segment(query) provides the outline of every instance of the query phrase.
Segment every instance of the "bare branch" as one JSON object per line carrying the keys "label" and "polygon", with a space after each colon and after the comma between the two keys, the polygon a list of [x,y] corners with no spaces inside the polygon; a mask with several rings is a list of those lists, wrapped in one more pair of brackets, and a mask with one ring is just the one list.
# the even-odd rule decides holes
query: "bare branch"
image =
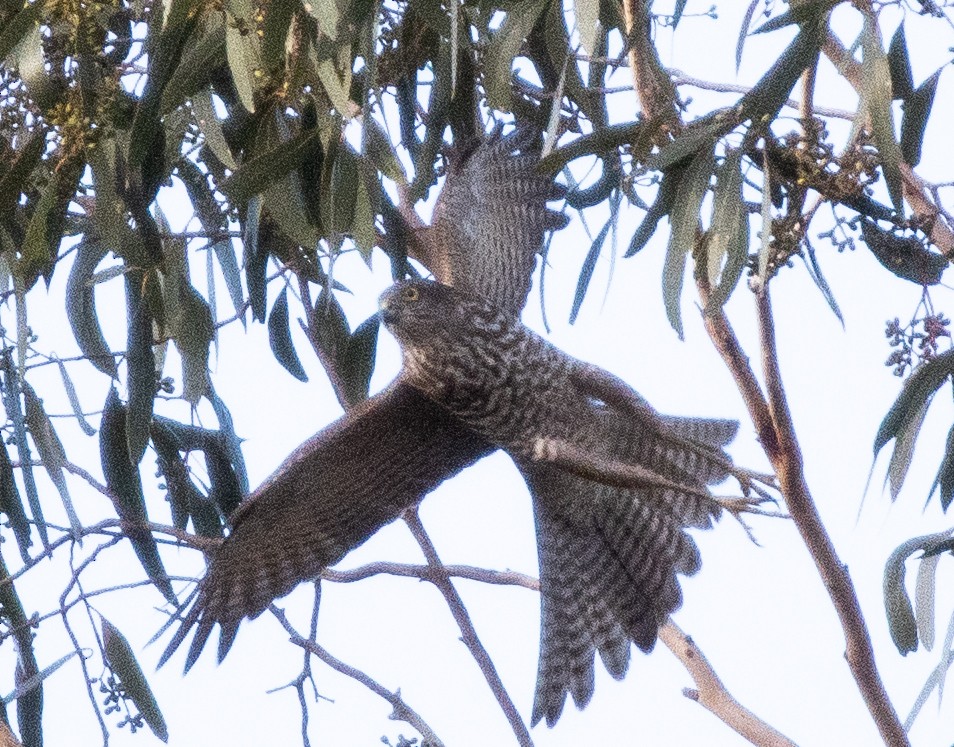
{"label": "bare branch", "polygon": [[[900,747],[910,744],[886,692],[877,670],[870,638],[850,576],[840,559],[822,522],[804,477],[801,451],[794,429],[778,366],[773,319],[767,286],[763,286],[756,294],[766,392],[764,396],[750,365],[723,312],[718,310],[705,315],[705,326],[715,346],[735,380],[755,426],[758,438],[778,477],[780,489],[790,514],[816,566],[840,620],[846,641],[846,660],[868,709],[886,745]],[[705,278],[698,278],[697,283],[704,308],[708,307],[709,288]]]}
{"label": "bare branch", "polygon": [[446,577],[456,577],[496,585],[511,585],[539,591],[539,581],[534,577],[514,571],[499,571],[466,565],[448,565],[439,570],[426,566],[380,561],[348,570],[325,569],[322,573],[322,579],[337,583],[352,583],[377,575],[388,575],[417,578],[421,580],[434,582],[438,579]]}
{"label": "bare branch", "polygon": [[271,604],[269,610],[290,636],[290,641],[313,654],[327,665],[339,672],[357,681],[392,705],[393,711],[390,718],[407,722],[422,735],[422,747],[444,747],[443,743],[421,716],[403,701],[399,691],[391,692],[363,672],[334,657],[317,642],[301,636],[288,620],[283,610]]}
{"label": "bare branch", "polygon": [[794,743],[742,705],[729,693],[705,656],[692,639],[688,636],[670,619],[659,631],[659,638],[685,666],[696,685],[696,689],[684,689],[683,694],[706,708],[727,725],[754,745],[761,747],[796,747]]}
{"label": "bare branch", "polygon": [[472,654],[505,715],[521,747],[532,747],[533,743],[526,727],[504,686],[489,655],[479,639],[462,600],[448,577],[433,545],[422,524],[415,508],[410,508],[403,513],[403,518],[423,551],[429,566],[438,572],[439,576],[431,580],[443,595],[454,618],[460,629],[463,641]]}

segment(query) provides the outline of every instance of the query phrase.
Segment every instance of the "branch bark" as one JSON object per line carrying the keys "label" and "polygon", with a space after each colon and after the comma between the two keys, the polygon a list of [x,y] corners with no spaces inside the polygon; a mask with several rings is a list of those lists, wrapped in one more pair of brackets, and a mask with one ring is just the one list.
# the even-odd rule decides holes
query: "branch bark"
{"label": "branch bark", "polygon": [[687,688],[682,691],[685,696],[697,702],[754,745],[761,747],[797,747],[794,743],[737,701],[727,690],[719,677],[697,645],[670,619],[659,631],[659,638],[686,667],[696,685],[696,689]]}
{"label": "branch bark", "polygon": [[[841,561],[822,522],[804,477],[802,455],[792,421],[778,363],[774,325],[767,283],[755,294],[766,389],[764,395],[728,321],[721,310],[705,315],[705,326],[714,344],[734,378],[755,426],[758,438],[778,477],[780,489],[789,512],[817,568],[841,623],[846,642],[846,660],[872,718],[885,744],[891,747],[907,747],[910,743],[879,676],[870,639],[854,587],[846,567]],[[708,308],[709,285],[703,276],[696,279],[703,307]]]}
{"label": "branch bark", "polygon": [[533,747],[533,743],[526,726],[505,688],[490,656],[480,641],[472,622],[462,600],[451,582],[434,546],[420,521],[416,508],[406,509],[403,515],[404,520],[423,552],[430,568],[438,573],[437,577],[428,579],[438,588],[444,597],[452,614],[460,629],[463,642],[471,652],[508,721],[521,747]]}
{"label": "branch bark", "polygon": [[292,643],[310,652],[333,669],[357,681],[391,704],[393,709],[391,719],[404,721],[409,724],[422,735],[422,747],[444,747],[443,743],[436,734],[420,715],[404,702],[399,691],[391,692],[360,670],[336,658],[314,640],[310,640],[301,635],[291,624],[282,610],[273,604],[268,609],[287,632]]}

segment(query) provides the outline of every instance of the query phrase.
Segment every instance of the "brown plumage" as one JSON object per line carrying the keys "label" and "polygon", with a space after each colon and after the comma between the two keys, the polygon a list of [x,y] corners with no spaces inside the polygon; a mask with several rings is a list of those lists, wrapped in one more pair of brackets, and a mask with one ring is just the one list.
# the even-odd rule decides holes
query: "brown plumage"
{"label": "brown plumage", "polygon": [[545,718],[551,726],[557,720],[568,691],[581,708],[592,696],[594,652],[599,652],[610,674],[621,678],[626,669],[630,640],[646,651],[653,647],[659,626],[682,603],[676,573],[692,574],[700,567],[697,551],[684,526],[708,527],[721,508],[705,487],[726,477],[727,458],[720,448],[735,434],[735,422],[660,417],[633,391],[627,396],[620,381],[593,366],[570,357],[482,297],[428,281],[410,281],[391,287],[381,298],[381,318],[401,344],[404,360],[402,379],[445,408],[475,432],[512,455],[527,480],[534,499],[542,594],[541,652],[532,722]]}
{"label": "brown plumage", "polygon": [[231,515],[232,531],[212,558],[196,599],[160,660],[161,666],[179,646],[193,627],[197,629],[186,658],[186,672],[195,663],[216,623],[220,626],[218,660],[225,657],[244,618],[258,616],[275,598],[285,595],[303,580],[316,578],[322,570],[336,562],[448,478],[491,451],[491,447],[410,386],[398,381],[301,445],[267,481]]}
{"label": "brown plumage", "polygon": [[[243,618],[259,615],[271,601],[335,562],[446,479],[501,445],[511,450],[530,489],[536,518],[541,584],[541,649],[532,721],[557,722],[568,692],[580,708],[592,697],[594,656],[598,653],[612,676],[622,678],[628,666],[630,641],[647,651],[654,643],[658,626],[681,601],[676,573],[691,574],[699,568],[698,553],[684,526],[707,526],[718,511],[705,486],[725,476],[723,446],[735,433],[734,422],[659,417],[626,386],[593,366],[571,359],[521,326],[517,320],[546,231],[561,227],[566,219],[545,207],[561,190],[535,171],[534,139],[525,132],[503,138],[497,132],[477,146],[461,150],[452,164],[430,228],[416,227],[408,253],[457,290],[486,317],[486,345],[473,345],[474,325],[463,319],[450,337],[450,351],[479,353],[465,363],[472,385],[439,389],[447,380],[430,350],[407,359],[401,378],[300,447],[232,516],[232,532],[211,558],[195,602],[161,658],[164,663],[194,628],[196,632],[186,659],[186,669],[194,663],[215,626],[220,625],[219,660],[228,652]],[[499,386],[506,359],[545,373],[529,388]],[[445,320],[426,314],[409,327],[411,335],[454,318],[458,297],[451,293]],[[473,413],[474,393],[490,395]],[[565,407],[549,407],[548,396]]]}

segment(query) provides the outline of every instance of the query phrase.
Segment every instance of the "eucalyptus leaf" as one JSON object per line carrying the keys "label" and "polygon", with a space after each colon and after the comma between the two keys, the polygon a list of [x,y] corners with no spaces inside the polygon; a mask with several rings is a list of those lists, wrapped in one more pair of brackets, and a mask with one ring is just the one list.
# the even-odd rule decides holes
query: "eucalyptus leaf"
{"label": "eucalyptus leaf", "polygon": [[307,382],[308,378],[298,356],[291,338],[289,320],[289,313],[287,295],[287,287],[283,287],[271,309],[267,323],[268,329],[269,343],[276,360],[294,377],[300,381]]}
{"label": "eucalyptus leaf", "polygon": [[178,602],[158,552],[157,544],[150,531],[135,525],[148,519],[138,466],[131,461],[127,444],[127,409],[122,404],[115,389],[111,387],[103,411],[99,432],[101,464],[107,488],[114,499],[114,507],[120,519],[131,524],[126,532],[136,554],[148,577],[169,602],[178,606]]}
{"label": "eucalyptus leaf", "polygon": [[488,101],[493,108],[504,111],[510,111],[512,107],[512,67],[514,59],[519,53],[524,40],[528,36],[549,3],[549,0],[528,0],[511,6],[504,21],[499,28],[492,36],[485,53],[484,81]]}
{"label": "eucalyptus leaf", "polygon": [[103,335],[95,305],[95,290],[93,282],[94,272],[106,253],[103,246],[95,242],[81,241],[76,250],[73,265],[67,282],[65,294],[66,314],[75,339],[80,350],[87,360],[99,370],[114,379],[118,377],[116,364]]}
{"label": "eucalyptus leaf", "polygon": [[22,384],[25,408],[25,421],[39,453],[42,463],[61,498],[74,539],[81,543],[82,535],[82,525],[74,509],[63,471],[66,461],[64,448],[51,422],[33,388],[23,379]]}
{"label": "eucalyptus leaf", "polygon": [[129,643],[116,627],[105,618],[101,617],[101,625],[105,658],[114,675],[118,677],[126,696],[132,701],[155,736],[164,743],[168,742],[168,732],[164,718],[151,689]]}
{"label": "eucalyptus leaf", "polygon": [[897,436],[908,422],[917,417],[919,411],[954,371],[954,350],[949,350],[936,356],[931,360],[917,367],[905,382],[901,392],[882,421],[874,441],[874,454],[875,458],[886,443]]}
{"label": "eucalyptus leaf", "polygon": [[700,208],[714,170],[714,141],[710,140],[708,144],[701,147],[693,158],[679,184],[670,216],[671,232],[662,277],[664,304],[669,321],[679,338],[683,339],[683,330],[680,303],[687,258],[695,245],[700,223]]}
{"label": "eucalyptus leaf", "polygon": [[921,84],[903,103],[900,145],[902,157],[906,163],[913,167],[920,163],[923,140],[928,120],[929,120],[941,71],[939,70]]}
{"label": "eucalyptus leaf", "polygon": [[902,157],[900,147],[896,138],[891,104],[893,98],[890,66],[886,55],[882,49],[876,23],[871,15],[866,14],[862,37],[863,59],[862,70],[866,87],[866,101],[871,122],[872,136],[880,156],[882,169],[893,206],[899,214],[903,214],[903,198],[900,165]]}

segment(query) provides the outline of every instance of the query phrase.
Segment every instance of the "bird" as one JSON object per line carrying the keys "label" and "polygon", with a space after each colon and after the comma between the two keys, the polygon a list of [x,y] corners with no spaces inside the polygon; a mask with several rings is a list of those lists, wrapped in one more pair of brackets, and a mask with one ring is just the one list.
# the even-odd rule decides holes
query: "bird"
{"label": "bird", "polygon": [[659,627],[682,602],[676,574],[692,575],[700,566],[698,551],[684,527],[708,528],[723,508],[706,487],[727,477],[733,468],[722,448],[736,433],[736,421],[660,417],[639,395],[610,373],[569,356],[485,297],[424,279],[395,284],[380,299],[381,320],[402,346],[402,379],[441,406],[474,432],[511,455],[530,487],[536,519],[542,606],[541,646],[532,722],[557,723],[567,692],[581,708],[592,696],[594,652],[599,652],[610,675],[622,677],[627,669],[630,640],[645,652],[653,648]]}
{"label": "bird", "polygon": [[[476,322],[461,321],[460,309],[479,310],[492,336],[497,329],[502,338],[501,356],[511,338],[533,367],[552,368],[557,378],[533,394],[533,406],[525,411],[520,397],[492,398],[470,413],[465,386],[441,391],[440,372],[433,371],[437,353],[403,343],[404,367],[394,382],[301,445],[229,518],[230,534],[209,556],[207,571],[158,664],[163,665],[194,631],[184,663],[187,672],[219,626],[218,661],[229,652],[243,619],[259,616],[271,602],[335,563],[446,480],[497,449],[508,450],[529,487],[535,520],[541,583],[540,653],[531,722],[557,723],[568,695],[582,709],[593,696],[595,657],[598,653],[610,675],[622,679],[628,667],[632,641],[643,651],[652,649],[659,626],[682,601],[676,574],[691,575],[701,566],[697,549],[685,527],[709,527],[721,508],[705,488],[733,471],[722,448],[734,437],[738,424],[730,420],[661,417],[625,383],[594,365],[573,360],[518,322],[546,236],[566,224],[566,217],[546,205],[565,192],[539,169],[539,136],[520,126],[506,136],[499,129],[456,149],[429,227],[405,209],[407,254],[431,272],[435,280],[395,284],[381,299],[381,320],[407,342],[434,321],[429,313],[397,329],[401,294],[441,297],[447,316],[453,351],[471,351]],[[480,386],[492,388],[506,366],[490,354],[472,361]],[[545,405],[550,385],[568,395],[565,414]],[[529,411],[544,406],[546,430],[527,427]],[[588,424],[573,431],[573,412]]]}

